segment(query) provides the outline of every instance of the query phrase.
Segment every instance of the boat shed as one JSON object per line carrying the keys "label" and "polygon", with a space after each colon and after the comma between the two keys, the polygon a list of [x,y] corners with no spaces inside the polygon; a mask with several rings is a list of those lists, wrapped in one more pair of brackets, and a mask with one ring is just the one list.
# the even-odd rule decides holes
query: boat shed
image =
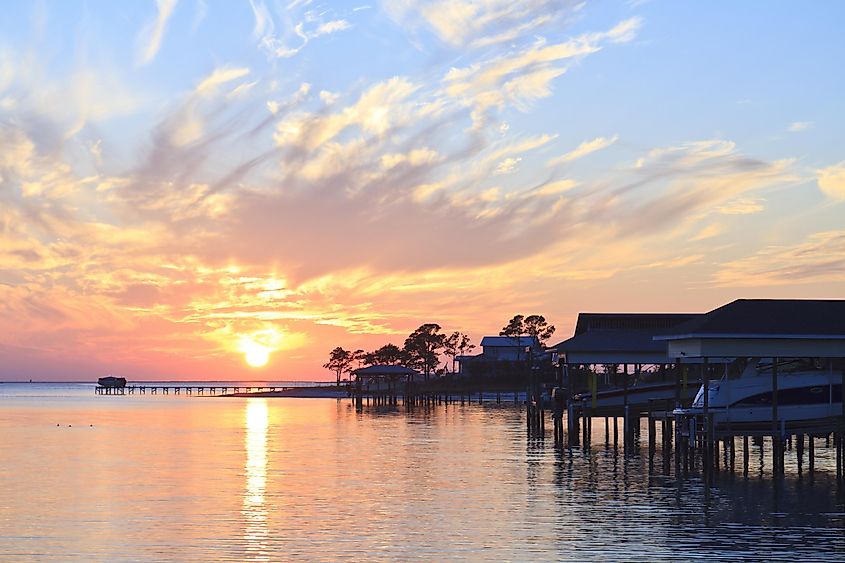
{"label": "boat shed", "polygon": [[404,378],[408,381],[412,381],[422,375],[415,370],[403,366],[393,365],[374,365],[369,367],[353,370],[352,375],[356,377],[356,381],[362,384],[377,384],[383,381],[389,381],[394,382]]}
{"label": "boat shed", "polygon": [[664,364],[673,363],[674,359],[667,354],[666,342],[655,340],[655,336],[666,332],[679,325],[696,318],[697,314],[681,314],[581,313],[578,318],[574,336],[552,347],[558,354],[561,363],[573,365],[606,364]]}
{"label": "boat shed", "polygon": [[689,359],[722,357],[845,358],[845,300],[807,300],[739,299],[674,327],[663,334],[655,336],[656,341],[666,343],[668,357],[678,361]]}

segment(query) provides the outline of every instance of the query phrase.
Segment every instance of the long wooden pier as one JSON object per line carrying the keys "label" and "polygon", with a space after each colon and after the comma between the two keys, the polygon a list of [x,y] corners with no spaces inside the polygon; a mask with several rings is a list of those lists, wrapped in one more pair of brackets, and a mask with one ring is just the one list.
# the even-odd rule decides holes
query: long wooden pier
{"label": "long wooden pier", "polygon": [[293,386],[268,386],[196,385],[178,385],[134,384],[123,387],[95,386],[95,395],[178,395],[221,396],[233,393],[253,393],[286,391],[300,388]]}

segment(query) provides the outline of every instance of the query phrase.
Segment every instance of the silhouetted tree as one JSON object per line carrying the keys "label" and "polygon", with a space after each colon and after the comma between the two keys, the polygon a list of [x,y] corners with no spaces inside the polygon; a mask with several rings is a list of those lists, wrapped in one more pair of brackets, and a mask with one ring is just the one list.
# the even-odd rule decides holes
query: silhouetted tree
{"label": "silhouetted tree", "polygon": [[363,362],[367,365],[400,365],[406,362],[406,354],[397,346],[393,344],[387,344],[372,352],[363,354]]}
{"label": "silhouetted tree", "polygon": [[555,331],[555,327],[548,324],[544,316],[540,315],[530,315],[524,319],[524,329],[526,334],[537,338],[541,344],[545,344],[545,341],[548,340]]}
{"label": "silhouetted tree", "polygon": [[476,346],[472,344],[471,345],[469,336],[456,330],[444,339],[444,355],[452,359],[452,372],[455,372],[456,360],[456,355],[464,355],[465,351],[470,351]]}
{"label": "silhouetted tree", "polygon": [[526,317],[522,315],[515,315],[501,331],[498,335],[509,337],[513,339],[517,348],[517,358],[519,359],[523,348],[519,344],[521,336],[529,336],[536,337],[542,345],[555,332],[555,327],[548,324],[544,316],[540,315],[530,315]]}
{"label": "silhouetted tree", "polygon": [[364,350],[358,349],[352,352],[353,358],[356,363],[357,368],[361,367],[364,360],[366,354]]}
{"label": "silhouetted tree", "polygon": [[337,347],[331,351],[329,360],[323,367],[336,373],[337,383],[339,386],[342,373],[351,371],[352,364],[356,360],[355,353],[346,350],[341,347]]}
{"label": "silhouetted tree", "polygon": [[510,337],[514,342],[517,349],[517,360],[519,360],[523,348],[520,345],[520,338],[526,334],[525,319],[524,315],[515,315],[499,333],[500,336]]}
{"label": "silhouetted tree", "polygon": [[409,365],[422,370],[426,381],[439,363],[439,357],[438,350],[443,349],[446,335],[440,333],[441,327],[435,323],[427,323],[422,325],[407,337],[404,344],[404,350],[407,354]]}

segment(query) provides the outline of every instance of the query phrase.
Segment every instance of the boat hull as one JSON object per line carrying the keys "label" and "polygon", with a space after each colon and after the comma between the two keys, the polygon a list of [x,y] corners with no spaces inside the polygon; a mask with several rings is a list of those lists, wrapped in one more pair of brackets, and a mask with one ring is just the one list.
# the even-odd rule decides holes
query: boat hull
{"label": "boat hull", "polygon": [[[728,426],[734,429],[745,427],[749,428],[772,429],[775,416],[779,425],[816,424],[827,424],[843,416],[842,403],[842,377],[840,373],[820,372],[802,372],[777,376],[777,410],[776,416],[773,408],[772,380],[770,376],[755,376],[733,380],[710,381],[708,388],[708,415],[718,429]],[[673,411],[676,416],[700,418],[704,416],[704,390],[703,385],[690,408],[680,408]]]}

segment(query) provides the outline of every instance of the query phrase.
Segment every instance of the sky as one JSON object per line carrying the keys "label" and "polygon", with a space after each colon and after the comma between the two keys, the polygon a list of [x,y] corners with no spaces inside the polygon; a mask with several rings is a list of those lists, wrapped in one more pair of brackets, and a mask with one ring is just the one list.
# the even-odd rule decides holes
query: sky
{"label": "sky", "polygon": [[497,333],[514,314],[541,314],[557,328],[550,345],[570,337],[578,312],[704,312],[737,298],[842,298],[845,285],[845,42],[841,33],[845,2],[469,0],[393,0],[367,2],[162,0],[129,2],[67,1],[6,3],[0,25],[0,380],[88,380],[111,373],[133,379],[334,379],[322,366],[333,347],[372,350],[389,342],[399,345],[417,326],[430,321],[473,338]]}

